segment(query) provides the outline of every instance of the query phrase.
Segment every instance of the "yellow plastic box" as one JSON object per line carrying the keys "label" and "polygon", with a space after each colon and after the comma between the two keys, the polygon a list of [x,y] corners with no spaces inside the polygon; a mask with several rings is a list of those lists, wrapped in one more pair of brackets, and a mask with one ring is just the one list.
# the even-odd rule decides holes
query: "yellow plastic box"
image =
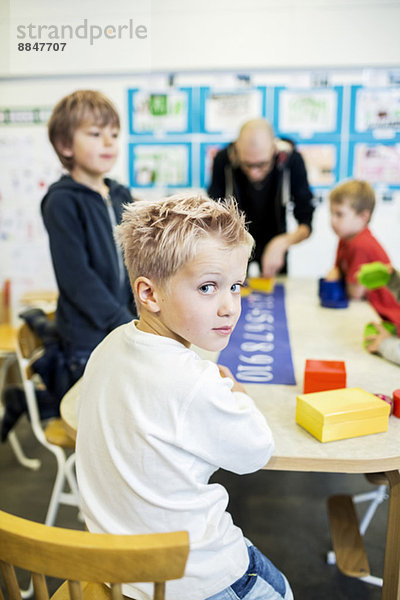
{"label": "yellow plastic box", "polygon": [[390,405],[376,396],[359,388],[342,388],[327,391],[304,394],[297,397],[296,414],[296,422],[320,441],[325,442],[349,438],[387,431],[390,411]]}

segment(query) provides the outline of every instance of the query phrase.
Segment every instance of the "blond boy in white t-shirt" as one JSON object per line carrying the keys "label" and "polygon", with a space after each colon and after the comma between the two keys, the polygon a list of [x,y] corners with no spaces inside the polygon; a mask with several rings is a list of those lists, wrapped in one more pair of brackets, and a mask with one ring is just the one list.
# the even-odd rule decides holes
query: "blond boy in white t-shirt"
{"label": "blond boy in white t-shirt", "polygon": [[[245,278],[253,241],[233,200],[218,202],[188,195],[172,197],[154,202],[141,201],[127,207],[118,231],[140,318],[116,329],[93,352],[84,375],[78,413],[77,474],[86,524],[90,531],[132,535],[187,529],[190,539],[190,552],[184,578],[167,583],[167,598],[171,600],[224,600],[234,597],[246,599],[287,600],[294,598],[287,580],[266,557],[247,540],[226,511],[229,495],[221,485],[208,483],[211,476],[219,467],[241,474],[253,472],[266,465],[274,449],[272,434],[264,418],[244,389],[228,370],[201,358],[190,348],[192,344],[209,351],[220,351],[226,346],[239,317],[241,308],[240,290]],[[124,593],[138,600],[150,598],[150,584],[132,584],[124,587]]]}

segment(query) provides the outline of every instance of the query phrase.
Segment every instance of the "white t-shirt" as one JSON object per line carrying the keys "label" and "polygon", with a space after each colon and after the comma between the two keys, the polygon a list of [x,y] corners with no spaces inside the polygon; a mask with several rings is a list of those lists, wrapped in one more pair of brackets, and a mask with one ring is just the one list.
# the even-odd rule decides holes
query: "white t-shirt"
{"label": "white t-shirt", "polygon": [[[120,534],[141,534],[185,530],[189,531],[190,551],[184,578],[167,583],[167,600],[202,600],[222,590],[242,576],[248,565],[248,554],[242,531],[235,526],[226,510],[229,495],[219,483],[208,484],[210,477],[219,467],[240,474],[255,472],[267,463],[274,449],[272,434],[263,416],[246,393],[231,392],[232,380],[221,377],[216,364],[201,359],[196,353],[173,339],[139,331],[133,321],[114,330],[94,351],[87,365],[82,383],[78,411],[78,433],[76,447],[77,476],[86,523],[90,531]],[[132,584],[122,592],[139,600],[147,600],[152,592],[152,584]]]}

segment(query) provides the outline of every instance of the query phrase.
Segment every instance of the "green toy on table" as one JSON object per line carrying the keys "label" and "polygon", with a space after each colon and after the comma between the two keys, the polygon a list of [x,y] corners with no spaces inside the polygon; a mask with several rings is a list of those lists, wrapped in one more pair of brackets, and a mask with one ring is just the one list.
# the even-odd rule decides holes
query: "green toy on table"
{"label": "green toy on table", "polygon": [[376,288],[387,286],[390,280],[392,272],[392,267],[381,262],[377,261],[362,265],[358,273],[357,277],[360,284],[369,289],[378,289]]}
{"label": "green toy on table", "polygon": [[369,289],[377,289],[380,287],[387,287],[388,290],[392,292],[396,300],[400,302],[400,272],[395,269],[391,264],[386,264],[378,261],[362,265],[357,275],[358,280],[360,284]]}
{"label": "green toy on table", "polygon": [[[386,321],[379,323],[371,323],[367,324],[364,330],[364,346],[368,352],[378,354],[387,359],[397,364],[400,364],[400,340],[397,334],[397,327],[392,323]],[[396,300],[400,302],[400,272],[393,268],[392,264],[387,264],[377,261],[362,265],[357,275],[358,282],[368,289],[372,290],[384,287],[391,291]]]}

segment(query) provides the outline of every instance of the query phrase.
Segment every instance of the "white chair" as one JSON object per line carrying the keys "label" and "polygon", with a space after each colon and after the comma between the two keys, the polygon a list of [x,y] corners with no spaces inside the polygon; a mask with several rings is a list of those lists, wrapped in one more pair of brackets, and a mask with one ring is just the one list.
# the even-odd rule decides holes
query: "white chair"
{"label": "white chair", "polygon": [[[42,342],[25,322],[17,329],[16,353],[23,389],[25,394],[29,418],[34,435],[41,445],[48,449],[54,455],[57,465],[57,472],[50,497],[45,519],[45,525],[52,526],[55,522],[59,507],[62,504],[79,507],[79,495],[75,472],[75,442],[65,431],[61,418],[54,418],[45,423],[41,422],[37,400],[35,378],[31,365],[37,355],[38,350],[42,347]],[[22,598],[28,598],[32,596],[33,590],[33,582],[31,578],[28,588],[20,591]]]}
{"label": "white chair", "polygon": [[[26,456],[14,430],[11,430],[8,434],[8,441],[18,462],[23,466],[31,470],[37,470],[40,468],[41,464],[40,460],[35,458],[30,458]],[[1,401],[2,398],[8,371],[14,365],[15,359],[15,352],[0,352],[0,358],[1,362],[0,367],[0,387]],[[3,418],[5,410],[2,400],[0,403],[0,420]]]}
{"label": "white chair", "polygon": [[[75,453],[67,451],[75,449],[75,442],[66,432],[63,426],[61,418],[54,418],[43,424],[40,419],[35,384],[35,376],[31,367],[31,363],[42,344],[40,340],[25,322],[18,328],[17,337],[16,352],[32,430],[37,440],[54,455],[57,463],[57,472],[46,514],[45,525],[54,525],[60,503],[79,507],[79,494],[74,470],[75,464]],[[70,490],[64,490],[67,484]]]}
{"label": "white chair", "polygon": [[11,430],[8,435],[8,440],[16,458],[19,463],[23,466],[31,470],[37,471],[41,467],[41,463],[40,459],[27,457],[25,454],[23,449],[15,432]]}

